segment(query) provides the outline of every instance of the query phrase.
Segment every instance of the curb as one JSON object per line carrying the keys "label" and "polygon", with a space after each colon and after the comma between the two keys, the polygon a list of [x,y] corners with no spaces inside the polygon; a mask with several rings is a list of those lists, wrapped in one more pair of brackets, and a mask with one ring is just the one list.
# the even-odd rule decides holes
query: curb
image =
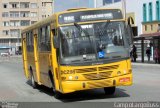
{"label": "curb", "polygon": [[153,64],[141,63],[130,63],[134,66],[153,66],[160,67],[160,64]]}

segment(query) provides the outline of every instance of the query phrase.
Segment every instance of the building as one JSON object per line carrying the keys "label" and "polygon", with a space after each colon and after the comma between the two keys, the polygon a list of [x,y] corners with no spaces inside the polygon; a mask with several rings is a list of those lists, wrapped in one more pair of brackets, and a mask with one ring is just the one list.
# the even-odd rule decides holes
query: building
{"label": "building", "polygon": [[0,38],[0,52],[4,51],[9,50],[9,52],[14,54],[15,52],[15,51],[19,50],[19,46],[21,46],[20,40],[21,30],[22,29],[46,17],[47,17],[52,14],[52,5],[53,0],[0,0]]}
{"label": "building", "polygon": [[143,16],[142,25],[142,34],[137,38],[135,39],[143,41],[142,42],[142,47],[145,51],[145,45],[143,44],[147,39],[148,43],[147,47],[150,47],[152,52],[152,57],[154,54],[154,50],[157,46],[160,50],[160,0],[150,0],[143,2],[143,5],[141,6],[143,11],[142,16]]}
{"label": "building", "polygon": [[122,0],[94,0],[93,3],[94,1],[94,6],[95,8],[100,7],[106,6],[109,5],[114,4],[121,1]]}
{"label": "building", "polygon": [[[148,36],[149,34],[152,35],[154,33],[159,33],[160,31],[160,0],[151,0],[153,1],[143,3],[142,7],[143,9],[143,14],[142,29],[142,35],[140,36],[146,36],[144,35]],[[158,40],[157,43],[158,45]]]}

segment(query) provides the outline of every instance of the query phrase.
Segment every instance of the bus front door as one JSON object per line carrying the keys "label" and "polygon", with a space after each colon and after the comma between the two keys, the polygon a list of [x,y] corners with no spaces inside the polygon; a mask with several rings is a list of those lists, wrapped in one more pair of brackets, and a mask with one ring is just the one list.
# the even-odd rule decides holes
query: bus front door
{"label": "bus front door", "polygon": [[27,48],[26,37],[24,37],[23,36],[22,41],[23,55],[22,53],[23,57],[23,65],[24,63],[23,67],[24,65],[24,71],[26,78],[29,78],[28,63],[27,58]]}
{"label": "bus front door", "polygon": [[38,57],[39,59],[38,55],[39,57],[38,50],[38,41],[37,43],[38,39],[37,34],[35,34],[34,37],[34,54],[35,64],[36,76],[37,82],[40,86],[41,85],[40,74],[39,64],[39,60]]}

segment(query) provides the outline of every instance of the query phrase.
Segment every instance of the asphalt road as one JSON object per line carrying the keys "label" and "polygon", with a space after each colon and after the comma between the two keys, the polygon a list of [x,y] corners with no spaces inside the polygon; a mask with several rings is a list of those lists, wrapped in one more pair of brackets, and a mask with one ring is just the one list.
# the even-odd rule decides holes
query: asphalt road
{"label": "asphalt road", "polygon": [[114,102],[125,102],[152,101],[159,101],[160,99],[160,65],[156,64],[148,64],[134,63],[133,66],[133,80],[134,82],[132,86],[122,87],[117,87],[115,94],[112,96],[106,96],[104,93],[103,89],[90,90],[73,93],[66,95],[62,100],[58,100],[54,98],[53,94],[51,89],[48,88],[43,86],[39,87],[39,89],[33,89],[30,85],[30,84],[26,79],[24,76],[22,64],[20,57],[12,57],[10,58],[0,58],[0,101],[15,102]]}

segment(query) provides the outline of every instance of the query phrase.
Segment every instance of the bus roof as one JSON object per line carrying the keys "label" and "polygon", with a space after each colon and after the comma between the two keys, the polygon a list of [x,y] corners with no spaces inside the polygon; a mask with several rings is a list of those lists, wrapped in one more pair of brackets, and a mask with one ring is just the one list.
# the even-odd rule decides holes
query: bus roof
{"label": "bus roof", "polygon": [[32,25],[30,25],[30,26],[25,28],[25,29],[22,30],[22,33],[29,31],[37,27],[37,26],[41,26],[45,24],[50,23],[54,21],[54,14],[44,19],[37,22]]}

